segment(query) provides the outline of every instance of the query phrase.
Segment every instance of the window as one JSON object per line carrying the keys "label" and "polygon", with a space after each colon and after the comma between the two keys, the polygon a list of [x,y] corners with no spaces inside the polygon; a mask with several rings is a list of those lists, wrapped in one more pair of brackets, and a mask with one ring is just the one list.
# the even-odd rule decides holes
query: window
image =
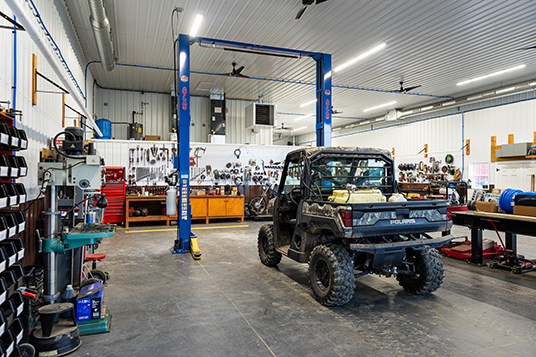
{"label": "window", "polygon": [[290,162],[288,168],[284,183],[283,192],[290,192],[293,188],[300,187],[300,183],[303,167],[303,162],[301,161],[298,163]]}
{"label": "window", "polygon": [[487,188],[489,183],[489,163],[471,163],[470,166],[470,171],[469,176],[472,182],[472,188],[476,188],[480,189]]}
{"label": "window", "polygon": [[312,164],[312,173],[313,183],[322,189],[345,189],[349,185],[354,185],[358,187],[377,188],[381,189],[387,187],[387,163],[381,159],[373,158],[343,157],[322,157],[321,159],[315,160]]}

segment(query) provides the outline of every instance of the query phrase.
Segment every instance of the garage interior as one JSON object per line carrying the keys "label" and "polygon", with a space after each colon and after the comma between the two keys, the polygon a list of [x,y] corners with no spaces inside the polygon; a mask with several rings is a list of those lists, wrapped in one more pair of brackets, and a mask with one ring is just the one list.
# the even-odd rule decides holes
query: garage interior
{"label": "garage interior", "polygon": [[104,0],[1,0],[0,5],[0,40],[5,52],[0,67],[0,356],[474,356],[534,356],[536,319],[532,301],[536,286],[536,49],[534,34],[536,6],[533,1],[415,0],[396,2],[373,0],[174,1]]}

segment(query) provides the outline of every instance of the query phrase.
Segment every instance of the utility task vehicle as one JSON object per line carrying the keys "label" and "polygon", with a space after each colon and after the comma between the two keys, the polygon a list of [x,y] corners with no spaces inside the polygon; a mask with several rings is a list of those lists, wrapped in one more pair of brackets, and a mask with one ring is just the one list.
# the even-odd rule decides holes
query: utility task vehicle
{"label": "utility task vehicle", "polygon": [[314,296],[321,304],[329,306],[343,305],[352,299],[357,277],[374,273],[386,276],[395,276],[404,290],[416,294],[428,294],[438,289],[442,283],[444,274],[442,260],[435,248],[442,246],[453,238],[432,238],[427,232],[448,232],[453,224],[447,217],[447,202],[442,200],[420,201],[407,201],[396,193],[394,163],[388,151],[371,148],[318,147],[292,151],[287,155],[277,197],[273,203],[273,223],[262,226],[258,235],[258,249],[261,262],[270,267],[276,266],[284,255],[300,263],[309,263],[309,276]]}

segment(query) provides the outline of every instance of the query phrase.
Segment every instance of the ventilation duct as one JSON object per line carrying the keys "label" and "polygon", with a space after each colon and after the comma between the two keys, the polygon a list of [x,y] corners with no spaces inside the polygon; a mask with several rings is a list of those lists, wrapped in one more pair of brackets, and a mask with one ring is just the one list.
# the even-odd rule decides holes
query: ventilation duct
{"label": "ventilation duct", "polygon": [[88,0],[91,13],[90,22],[95,40],[101,63],[104,69],[111,72],[115,67],[116,61],[112,40],[110,24],[105,12],[103,0]]}

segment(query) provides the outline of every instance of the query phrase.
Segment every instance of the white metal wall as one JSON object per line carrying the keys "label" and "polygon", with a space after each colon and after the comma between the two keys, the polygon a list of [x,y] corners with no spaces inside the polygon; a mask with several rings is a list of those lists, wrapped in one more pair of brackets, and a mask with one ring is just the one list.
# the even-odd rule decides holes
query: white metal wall
{"label": "white metal wall", "polygon": [[[144,135],[160,135],[162,140],[168,140],[168,134],[171,130],[171,96],[167,94],[148,93],[102,89],[97,87],[95,95],[95,113],[99,119],[103,118],[108,119],[114,123],[132,123],[133,119],[132,113],[136,111],[135,120],[143,125]],[[112,124],[112,137],[119,140],[124,140],[128,139],[128,125]]]}
{"label": "white metal wall", "polygon": [[246,107],[253,102],[238,100],[226,100],[227,115],[226,118],[226,143],[241,144],[272,145],[273,143],[273,129],[266,130],[262,130],[258,133],[253,133],[251,129],[246,129],[245,112]]}
{"label": "white metal wall", "polygon": [[[523,189],[528,189],[528,175],[536,172],[533,164],[521,161],[507,163],[491,163],[491,136],[497,136],[497,145],[508,144],[508,134],[514,134],[514,142],[533,142],[536,129],[536,100],[529,100],[520,102],[484,109],[448,116],[406,124],[396,123],[391,126],[370,131],[370,126],[359,128],[359,132],[348,133],[334,132],[332,142],[333,146],[367,146],[378,147],[390,150],[395,147],[395,163],[414,162],[423,160],[425,156],[416,154],[428,143],[429,155],[444,159],[445,154],[449,153],[455,156],[455,166],[461,166],[463,152],[461,148],[465,145],[465,139],[470,139],[470,155],[465,155],[464,179],[468,178],[468,169],[471,163],[489,163],[489,181],[501,189],[509,187]],[[310,144],[314,146],[316,142],[314,134],[300,136],[298,142],[302,145]],[[496,174],[502,171],[511,174]]]}
{"label": "white metal wall", "polygon": [[[25,130],[29,139],[28,150],[19,153],[26,158],[29,168],[27,177],[17,180],[24,183],[30,199],[36,196],[39,190],[37,186],[37,165],[41,148],[48,147],[48,140],[61,130],[62,97],[58,94],[38,93],[36,106],[31,105],[31,97],[32,81],[31,74],[33,53],[37,54],[37,65],[38,71],[57,83],[61,83],[53,71],[46,62],[33,42],[25,32],[19,31],[17,35],[17,58],[16,109],[23,111],[23,119],[17,119],[17,127]],[[84,91],[84,67],[85,61],[69,17],[62,0],[47,1],[39,0],[33,0],[47,28],[60,49],[80,87]],[[2,59],[0,63],[0,101],[12,101],[14,80],[14,34],[8,30],[0,30],[0,44],[2,48]],[[56,91],[58,89],[38,78],[38,89]],[[13,18],[13,14],[4,2],[0,2],[0,11]],[[72,108],[78,108],[71,96],[67,94],[66,101]],[[66,116],[77,115],[67,110]],[[30,12],[25,1],[24,7]],[[66,125],[71,125],[73,121],[68,121]],[[9,24],[2,19],[4,26]],[[89,73],[89,82],[93,82]],[[88,97],[92,96],[91,90]]]}

